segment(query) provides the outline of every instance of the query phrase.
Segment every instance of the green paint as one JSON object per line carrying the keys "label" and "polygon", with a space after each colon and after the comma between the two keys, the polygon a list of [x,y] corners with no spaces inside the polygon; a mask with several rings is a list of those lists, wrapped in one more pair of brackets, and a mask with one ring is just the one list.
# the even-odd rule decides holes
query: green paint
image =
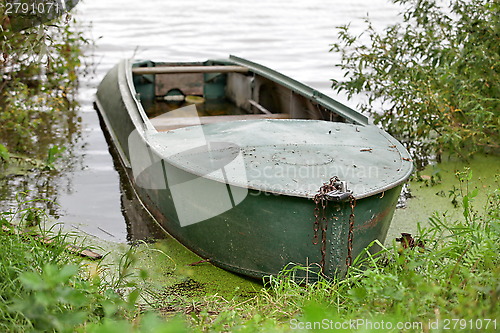
{"label": "green paint", "polygon": [[[203,262],[193,265],[202,259],[187,249],[174,239],[168,236],[153,243],[140,243],[134,246],[135,250],[135,260],[134,271],[146,270],[148,274],[147,283],[150,288],[156,291],[165,298],[166,302],[174,300],[177,305],[201,299],[208,296],[219,295],[226,299],[251,297],[261,290],[262,286],[259,280],[252,280],[219,268],[207,262]],[[396,210],[388,235],[386,243],[390,245],[394,239],[399,236],[401,232],[417,233],[417,222],[425,226],[430,216],[436,211],[441,214],[445,212],[450,216],[450,220],[461,218],[462,211],[461,207],[455,208],[448,196],[449,190],[460,185],[454,173],[464,170],[467,166],[473,170],[473,177],[470,190],[478,187],[479,193],[472,205],[477,209],[482,210],[487,198],[487,194],[492,192],[498,186],[497,179],[500,172],[500,156],[478,156],[469,163],[452,160],[430,166],[415,177],[410,183],[411,192],[414,197],[408,200],[406,208]],[[109,254],[100,264],[104,267],[110,265],[108,272],[115,272],[114,267],[129,249],[131,245],[108,242],[95,238],[87,237],[86,244],[91,244],[96,247],[96,251]],[[430,186],[428,182],[416,180],[440,175],[441,179],[436,185]]]}
{"label": "green paint", "polygon": [[[417,222],[427,226],[428,219],[434,212],[447,213],[451,220],[461,218],[462,211],[461,207],[455,208],[448,196],[450,190],[459,187],[459,182],[456,176],[456,171],[463,171],[465,167],[470,167],[474,173],[470,189],[479,188],[479,193],[473,204],[475,209],[482,210],[486,202],[487,197],[498,185],[495,179],[500,173],[500,156],[478,156],[468,163],[455,160],[451,160],[438,164],[431,165],[414,177],[410,183],[410,187],[413,197],[406,202],[406,208],[396,210],[387,238],[386,244],[390,245],[395,238],[400,236],[400,232],[417,233]],[[263,287],[258,280],[251,280],[226,271],[206,262],[191,266],[189,265],[202,259],[185,248],[173,238],[158,240],[155,244],[145,244],[139,245],[138,257],[140,266],[148,271],[150,280],[158,290],[182,295],[188,298],[199,298],[205,296],[217,294],[226,298],[251,296]],[[124,244],[115,245],[119,253],[124,253],[128,247]],[[428,178],[432,176],[436,178],[441,177],[437,184],[431,186]]]}
{"label": "green paint", "polygon": [[[290,263],[317,268],[317,263],[323,262],[326,275],[344,274],[346,267],[350,206],[342,203],[339,210],[330,205],[325,215],[337,220],[335,228],[324,233],[322,245],[314,241],[314,193],[334,174],[347,182],[356,199],[355,237],[351,256],[355,257],[376,239],[384,240],[400,190],[399,185],[409,177],[413,168],[409,155],[401,144],[375,126],[362,123],[364,116],[348,117],[345,113],[351,109],[336,107],[336,102],[293,80],[273,71],[245,62],[257,79],[274,81],[272,86],[283,90],[283,96],[301,95],[308,98],[307,103],[327,107],[326,111],[345,117],[346,122],[313,120],[297,119],[278,120],[264,119],[204,124],[203,129],[204,141],[222,144],[208,150],[199,146],[197,127],[189,126],[165,132],[155,131],[142,106],[137,101],[131,62],[126,59],[109,71],[99,86],[96,103],[128,174],[132,174],[129,146],[131,133],[137,133],[133,153],[146,152],[152,164],[142,171],[134,187],[139,197],[160,225],[189,249],[220,267],[239,273],[258,278],[277,273]],[[232,165],[227,180],[224,173],[212,172],[222,166],[221,162],[232,161],[240,151],[245,168]],[[224,183],[230,184],[235,207],[224,211],[224,207],[231,208]],[[172,179],[184,180],[175,188],[165,186]],[[153,184],[166,179],[165,185],[145,186],[140,184]],[[178,205],[179,202],[194,202],[188,206]],[[238,95],[234,99],[247,98],[245,94]],[[252,88],[248,85],[236,91]]]}

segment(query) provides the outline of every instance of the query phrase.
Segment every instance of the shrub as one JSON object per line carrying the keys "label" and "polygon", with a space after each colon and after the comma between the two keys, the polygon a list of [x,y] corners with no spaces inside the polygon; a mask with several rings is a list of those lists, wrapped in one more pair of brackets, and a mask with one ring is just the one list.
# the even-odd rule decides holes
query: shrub
{"label": "shrub", "polygon": [[350,99],[354,94],[367,94],[367,99],[360,104],[361,110],[369,113],[375,121],[408,146],[416,157],[427,157],[432,153],[439,155],[445,151],[465,157],[479,151],[499,150],[499,143],[500,73],[500,2],[493,0],[451,0],[448,8],[441,8],[438,0],[391,0],[407,8],[400,14],[402,21],[388,27],[381,32],[377,32],[370,21],[366,18],[367,27],[361,35],[356,36],[352,34],[348,25],[339,27],[338,40],[330,50],[341,53],[341,61],[338,65],[345,73],[345,81],[333,80],[333,87],[338,91],[346,91]]}

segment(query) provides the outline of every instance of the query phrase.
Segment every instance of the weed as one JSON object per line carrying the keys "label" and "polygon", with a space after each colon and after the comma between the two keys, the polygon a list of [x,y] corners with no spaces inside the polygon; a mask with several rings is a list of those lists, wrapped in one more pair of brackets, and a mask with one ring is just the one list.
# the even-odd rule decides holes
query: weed
{"label": "weed", "polygon": [[[0,293],[2,301],[0,305],[0,330],[12,332],[37,331],[52,332],[67,332],[96,330],[111,325],[116,326],[125,325],[130,331],[134,326],[134,319],[138,313],[136,305],[141,291],[134,279],[132,268],[135,259],[134,255],[135,249],[131,249],[121,256],[117,267],[97,264],[90,264],[81,258],[69,255],[65,250],[71,236],[61,231],[56,232],[52,229],[44,230],[47,216],[41,208],[31,208],[32,201],[26,202],[20,201],[18,207],[12,211],[0,214],[0,240],[2,247],[0,254]],[[26,227],[33,222],[34,217],[40,220],[35,227],[46,237],[52,239],[49,247],[35,237],[30,237],[25,233],[12,232],[11,227],[13,222],[22,223]],[[149,315],[140,321],[144,327],[158,326],[158,322]]]}

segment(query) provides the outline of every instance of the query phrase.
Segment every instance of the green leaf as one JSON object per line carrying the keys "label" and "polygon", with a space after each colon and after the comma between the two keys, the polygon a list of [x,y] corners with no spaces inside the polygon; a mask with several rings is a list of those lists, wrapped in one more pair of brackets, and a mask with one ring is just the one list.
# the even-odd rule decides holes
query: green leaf
{"label": "green leaf", "polygon": [[32,272],[26,272],[21,274],[19,278],[21,282],[26,289],[36,291],[40,291],[46,289],[46,284],[45,282],[39,274]]}
{"label": "green leaf", "polygon": [[130,292],[127,298],[129,305],[135,305],[135,304],[137,300],[140,295],[140,291],[139,289],[135,289],[131,292]]}
{"label": "green leaf", "polygon": [[10,158],[10,154],[7,148],[2,144],[0,144],[0,162],[8,162]]}

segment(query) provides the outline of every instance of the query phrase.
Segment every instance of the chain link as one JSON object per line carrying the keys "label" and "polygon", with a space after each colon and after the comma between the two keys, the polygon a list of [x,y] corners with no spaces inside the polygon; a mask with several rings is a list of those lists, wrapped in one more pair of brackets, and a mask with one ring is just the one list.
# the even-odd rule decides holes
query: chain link
{"label": "chain link", "polygon": [[[314,215],[315,219],[313,229],[314,231],[312,243],[316,246],[319,242],[319,231],[321,228],[321,257],[320,266],[323,272],[325,268],[326,248],[326,240],[328,224],[327,212],[328,200],[326,194],[330,192],[338,190],[336,186],[340,181],[339,177],[335,176],[330,179],[330,181],[323,184],[318,191],[318,192],[314,197],[315,206],[314,211]],[[346,259],[346,266],[349,268],[352,264],[352,255],[354,222],[355,218],[354,209],[356,205],[356,200],[352,194],[349,197],[351,212],[349,218],[348,247],[348,251]],[[338,219],[336,216],[331,219]]]}
{"label": "chain link", "polygon": [[352,257],[353,239],[354,223],[355,219],[355,215],[354,211],[356,204],[356,199],[351,194],[350,198],[350,202],[351,212],[349,218],[349,222],[348,243],[348,251],[346,259],[346,265],[348,269],[351,266],[353,261]]}

